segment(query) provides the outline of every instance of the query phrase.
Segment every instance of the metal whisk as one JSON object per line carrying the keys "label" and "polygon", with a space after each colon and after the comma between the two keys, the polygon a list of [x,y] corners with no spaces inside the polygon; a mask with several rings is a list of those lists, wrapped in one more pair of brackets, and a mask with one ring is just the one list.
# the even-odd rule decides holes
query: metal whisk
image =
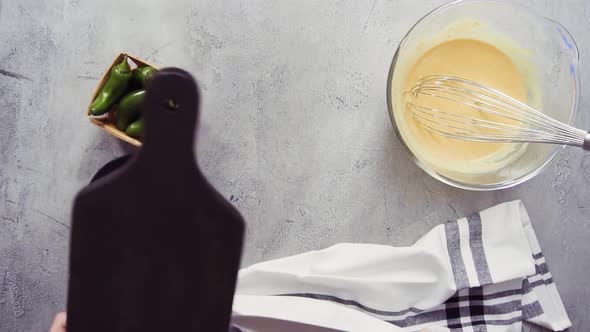
{"label": "metal whisk", "polygon": [[[481,142],[543,143],[572,145],[581,147],[590,151],[590,134],[586,131],[573,127],[552,118],[503,93],[478,83],[457,77],[437,75],[422,77],[406,94],[407,100],[406,107],[423,127],[433,132],[450,138]],[[458,113],[458,108],[470,109],[467,115]],[[443,103],[445,107],[435,108],[436,103]]]}

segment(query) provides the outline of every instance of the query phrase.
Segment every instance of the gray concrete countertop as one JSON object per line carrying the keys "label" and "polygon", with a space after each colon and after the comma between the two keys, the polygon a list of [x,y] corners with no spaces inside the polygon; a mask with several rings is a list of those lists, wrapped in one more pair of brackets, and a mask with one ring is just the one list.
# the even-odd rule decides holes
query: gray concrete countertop
{"label": "gray concrete countertop", "polygon": [[[83,115],[89,96],[106,66],[119,51],[127,51],[160,65],[183,66],[198,78],[203,92],[203,111],[198,144],[198,159],[209,179],[243,214],[248,223],[243,265],[325,247],[343,241],[409,245],[437,224],[509,200],[522,199],[528,209],[554,277],[575,327],[578,331],[590,330],[590,289],[585,283],[590,266],[590,154],[567,148],[543,174],[514,189],[495,192],[475,193],[454,189],[433,180],[412,163],[395,138],[386,111],[385,90],[387,71],[396,45],[415,21],[445,0],[237,1],[160,1],[0,0],[0,331],[44,331],[53,315],[65,307],[69,226],[72,198],[102,164],[129,151],[130,147],[89,124]],[[582,102],[576,125],[590,129],[588,86],[590,79],[590,2],[582,0],[521,1],[565,25],[577,41],[581,52]]]}

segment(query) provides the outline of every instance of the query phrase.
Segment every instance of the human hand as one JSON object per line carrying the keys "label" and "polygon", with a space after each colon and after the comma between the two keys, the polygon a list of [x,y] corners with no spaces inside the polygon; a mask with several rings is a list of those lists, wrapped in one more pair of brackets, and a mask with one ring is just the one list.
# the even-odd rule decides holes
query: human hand
{"label": "human hand", "polygon": [[66,313],[64,312],[59,312],[55,317],[51,326],[49,330],[49,332],[66,332]]}

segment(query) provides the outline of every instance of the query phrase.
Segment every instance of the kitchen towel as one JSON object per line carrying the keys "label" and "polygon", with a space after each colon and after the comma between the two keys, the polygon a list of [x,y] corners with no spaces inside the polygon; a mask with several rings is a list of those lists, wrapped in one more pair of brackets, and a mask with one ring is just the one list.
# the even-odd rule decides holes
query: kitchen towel
{"label": "kitchen towel", "polygon": [[234,304],[232,321],[234,331],[512,331],[521,331],[524,320],[557,331],[564,330],[571,325],[523,204],[519,200],[496,206],[468,217],[438,225],[409,248],[369,244],[339,244],[326,249],[256,264],[240,271]]}

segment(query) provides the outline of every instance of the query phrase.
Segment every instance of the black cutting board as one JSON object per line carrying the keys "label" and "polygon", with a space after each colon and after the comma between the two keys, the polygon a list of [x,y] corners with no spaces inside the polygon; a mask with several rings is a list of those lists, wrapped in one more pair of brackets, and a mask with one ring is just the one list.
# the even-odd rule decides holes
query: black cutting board
{"label": "black cutting board", "polygon": [[199,95],[195,81],[187,72],[174,68],[160,70],[154,77],[148,89],[144,111],[146,130],[143,147],[122,167],[92,183],[78,194],[74,202],[70,254],[70,270],[68,294],[68,331],[227,331],[241,252],[244,223],[239,213],[207,181],[196,164],[194,153],[195,126],[198,118]]}

